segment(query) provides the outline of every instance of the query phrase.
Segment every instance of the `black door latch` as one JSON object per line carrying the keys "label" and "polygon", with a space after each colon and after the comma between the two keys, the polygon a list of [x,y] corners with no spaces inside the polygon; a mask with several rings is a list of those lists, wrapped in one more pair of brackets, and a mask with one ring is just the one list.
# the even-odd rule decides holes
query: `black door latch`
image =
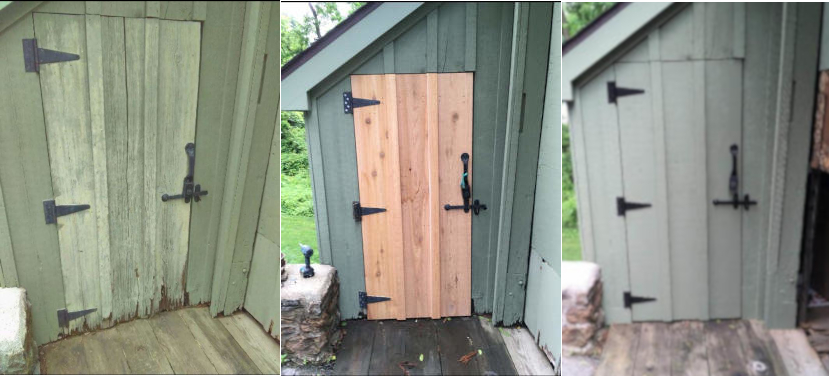
{"label": "black door latch", "polygon": [[189,143],[184,147],[188,158],[188,172],[183,183],[182,193],[175,195],[163,194],[161,198],[164,202],[175,199],[184,199],[185,203],[190,203],[191,199],[197,202],[201,200],[201,196],[205,196],[209,193],[206,190],[202,191],[199,184],[194,184],[195,151],[195,147],[194,143]]}
{"label": "black door latch", "polygon": [[729,181],[729,191],[732,196],[732,200],[729,201],[716,199],[712,201],[715,206],[728,205],[732,205],[735,210],[739,210],[740,206],[741,206],[748,211],[751,205],[757,205],[757,201],[751,200],[749,194],[745,194],[743,200],[740,200],[739,195],[739,180],[737,170],[738,146],[735,144],[731,144],[730,151],[732,158],[732,170]]}
{"label": "black door latch", "polygon": [[461,178],[460,185],[463,201],[463,205],[451,205],[447,204],[443,206],[445,210],[453,210],[462,209],[466,214],[471,210],[476,215],[480,214],[480,210],[486,210],[487,208],[485,204],[481,204],[477,198],[470,206],[471,194],[471,188],[468,181],[468,171],[469,153],[463,153],[460,158],[463,164],[463,173]]}

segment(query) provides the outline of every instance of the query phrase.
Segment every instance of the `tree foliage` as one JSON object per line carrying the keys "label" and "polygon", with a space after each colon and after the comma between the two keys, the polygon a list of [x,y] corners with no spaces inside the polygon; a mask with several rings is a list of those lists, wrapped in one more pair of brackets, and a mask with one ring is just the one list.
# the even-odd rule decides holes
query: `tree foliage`
{"label": "tree foliage", "polygon": [[563,12],[563,23],[562,23],[565,40],[575,35],[591,22],[601,15],[615,4],[614,2],[572,2],[570,3],[564,3]]}

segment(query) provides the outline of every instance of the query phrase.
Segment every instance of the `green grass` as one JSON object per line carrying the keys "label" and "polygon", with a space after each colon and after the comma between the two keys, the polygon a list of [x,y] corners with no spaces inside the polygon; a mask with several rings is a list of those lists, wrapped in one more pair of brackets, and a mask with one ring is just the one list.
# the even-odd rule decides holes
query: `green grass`
{"label": "green grass", "polygon": [[304,263],[304,257],[300,250],[299,243],[305,244],[310,246],[314,249],[314,253],[311,259],[312,263],[318,263],[320,262],[316,236],[315,221],[313,217],[297,216],[285,215],[284,213],[281,217],[281,250],[285,255],[287,263]]}
{"label": "green grass", "polygon": [[567,261],[578,261],[582,260],[579,232],[577,228],[564,228],[562,233],[563,237],[562,252],[562,260]]}

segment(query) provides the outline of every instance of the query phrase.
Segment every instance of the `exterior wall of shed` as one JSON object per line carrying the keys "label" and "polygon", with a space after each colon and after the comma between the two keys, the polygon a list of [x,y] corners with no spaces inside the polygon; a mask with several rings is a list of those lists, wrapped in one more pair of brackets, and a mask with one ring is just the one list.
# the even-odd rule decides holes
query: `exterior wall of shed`
{"label": "exterior wall of shed", "polygon": [[[310,111],[305,112],[312,178],[317,232],[321,262],[337,267],[341,285],[340,309],[343,319],[358,318],[360,313],[356,292],[365,290],[361,227],[351,216],[351,202],[359,198],[353,116],[342,112],[342,93],[350,90],[350,74],[475,72],[473,116],[473,197],[486,204],[489,209],[472,218],[472,295],[474,313],[493,312],[500,206],[502,192],[503,156],[511,78],[511,60],[514,26],[514,5],[510,3],[430,3],[422,6],[310,91]],[[527,122],[536,121],[535,133],[535,146],[522,145],[521,154],[529,153],[533,164],[537,158],[541,111],[539,105],[528,112]],[[552,5],[535,5],[536,23],[546,23],[543,30],[549,29]],[[520,318],[523,311],[523,285],[519,287],[517,278],[515,284],[521,294],[521,304],[509,307],[509,312],[517,311]],[[527,88],[540,88],[542,101],[544,84],[541,74]],[[513,229],[522,228],[528,244],[531,217],[525,217],[526,223]],[[526,279],[526,255],[522,269],[515,265],[522,284]],[[543,38],[541,49],[545,60],[549,39]],[[534,167],[532,173],[531,187],[535,186]]]}
{"label": "exterior wall of shed", "polygon": [[[265,54],[278,55],[278,7],[266,2],[69,2],[15,2],[0,10],[0,65],[6,73],[0,79],[5,89],[0,91],[0,111],[14,115],[0,126],[0,195],[0,252],[1,285],[26,287],[33,308],[35,340],[41,345],[59,338],[56,311],[65,307],[56,225],[44,225],[42,201],[53,197],[38,74],[23,71],[21,39],[33,37],[32,12],[148,18],[194,21],[202,22],[201,59],[195,144],[200,146],[194,178],[211,193],[191,208],[190,242],[187,266],[185,306],[212,302],[214,314],[240,309],[243,303],[269,152],[277,114],[279,86],[277,59],[265,60]],[[217,273],[223,273],[224,277],[213,279]],[[115,325],[114,320],[104,326]]]}
{"label": "exterior wall of shed", "polygon": [[[732,37],[740,34],[739,28],[732,32],[724,32],[716,27],[730,24],[716,18],[736,14],[718,8],[730,4],[691,4],[695,26],[691,30],[679,31],[672,17],[682,10],[685,5],[675,6],[605,58],[599,65],[574,82],[574,101],[569,104],[573,127],[574,164],[583,252],[585,259],[598,262],[608,255],[607,243],[599,240],[611,230],[597,225],[596,218],[604,210],[616,211],[598,203],[590,193],[600,188],[590,183],[590,178],[599,174],[619,174],[608,165],[587,160],[589,137],[581,127],[587,114],[596,109],[583,107],[584,85],[618,59],[635,59],[639,42],[661,31],[663,40],[672,32],[683,32],[673,38],[683,38],[686,43],[672,43],[667,47],[703,45],[707,54],[716,52],[709,43],[725,41],[743,62],[742,97],[742,126],[740,191],[757,197],[759,214],[745,217],[736,231],[742,231],[742,281],[734,281],[741,284],[741,317],[763,319],[772,327],[791,327],[795,325],[797,275],[799,266],[800,244],[814,94],[820,20],[820,4],[745,4],[742,18],[733,22],[744,29],[742,42]],[[629,322],[631,318],[615,297],[628,285],[627,265],[604,264],[605,305],[609,322]],[[653,264],[652,269],[669,268],[669,278],[673,278],[683,266]],[[717,288],[710,278],[699,282],[700,287]],[[672,296],[676,302],[694,297]],[[687,89],[687,95],[695,95],[692,87]],[[690,96],[686,103],[694,103]]]}

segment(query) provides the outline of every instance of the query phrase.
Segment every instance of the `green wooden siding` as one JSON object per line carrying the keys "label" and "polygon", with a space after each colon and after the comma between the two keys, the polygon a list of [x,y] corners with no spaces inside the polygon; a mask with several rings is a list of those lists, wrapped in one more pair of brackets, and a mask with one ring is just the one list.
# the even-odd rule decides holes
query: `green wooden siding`
{"label": "green wooden siding", "polygon": [[[490,208],[472,219],[472,293],[474,312],[493,312],[497,242],[499,227],[507,110],[509,100],[511,55],[514,21],[514,3],[445,3],[423,5],[311,90],[310,111],[306,112],[306,118],[318,240],[321,262],[338,267],[341,286],[340,309],[344,319],[358,318],[357,291],[364,291],[364,279],[361,228],[351,216],[351,202],[358,198],[356,155],[352,116],[342,112],[342,93],[350,90],[350,74],[362,74],[448,72],[474,71],[473,170],[473,195]],[[524,75],[534,84],[528,85],[530,99],[522,137],[526,139],[521,146],[521,162],[529,166],[520,168],[519,210],[531,211],[540,128],[546,64],[537,64]],[[519,300],[509,301],[511,320],[521,320],[523,309],[523,284],[526,280],[531,216],[515,220],[527,230],[513,238],[517,243],[506,246],[508,251],[516,250],[510,280],[504,281]],[[546,62],[553,5],[533,5],[533,26],[539,35],[531,37],[533,57]]]}

